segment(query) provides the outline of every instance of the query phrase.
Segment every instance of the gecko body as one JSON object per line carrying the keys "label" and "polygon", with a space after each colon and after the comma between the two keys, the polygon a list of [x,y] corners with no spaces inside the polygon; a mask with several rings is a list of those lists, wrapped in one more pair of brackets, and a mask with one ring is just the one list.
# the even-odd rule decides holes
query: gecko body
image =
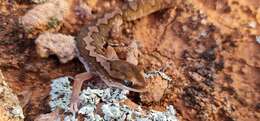
{"label": "gecko body", "polygon": [[132,1],[127,5],[120,5],[111,12],[106,14],[101,18],[93,22],[82,29],[76,40],[77,49],[78,53],[78,57],[85,67],[88,72],[94,73],[98,75],[108,86],[115,87],[132,91],[137,92],[144,92],[147,84],[144,78],[143,73],[138,66],[124,60],[121,60],[116,57],[109,57],[105,56],[104,46],[106,42],[110,37],[111,31],[125,22],[133,21],[144,16],[146,16],[154,12],[173,6],[173,2],[166,0],[135,0],[137,1]]}

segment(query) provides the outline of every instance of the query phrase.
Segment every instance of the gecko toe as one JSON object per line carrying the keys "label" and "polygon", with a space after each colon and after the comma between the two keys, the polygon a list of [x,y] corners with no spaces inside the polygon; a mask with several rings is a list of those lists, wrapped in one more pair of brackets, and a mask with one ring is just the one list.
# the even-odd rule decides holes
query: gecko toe
{"label": "gecko toe", "polygon": [[78,111],[78,107],[77,104],[73,103],[75,104],[71,104],[70,106],[70,110],[69,108],[70,112],[77,112]]}

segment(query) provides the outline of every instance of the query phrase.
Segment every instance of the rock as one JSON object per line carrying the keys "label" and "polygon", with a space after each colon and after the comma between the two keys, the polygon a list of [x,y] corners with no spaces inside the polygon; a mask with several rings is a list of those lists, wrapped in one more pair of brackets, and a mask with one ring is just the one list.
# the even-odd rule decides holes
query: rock
{"label": "rock", "polygon": [[199,74],[195,72],[189,72],[189,76],[194,80],[198,82],[203,82],[201,81],[205,80],[205,78]]}
{"label": "rock", "polygon": [[143,93],[142,92],[140,96],[142,101],[149,102],[156,102],[160,101],[164,94],[165,90],[166,89],[168,85],[168,81],[163,79],[163,78],[159,76],[155,76],[157,77],[154,77],[149,80],[150,82],[147,87],[148,91]]}
{"label": "rock", "polygon": [[70,13],[70,7],[72,2],[71,1],[73,0],[51,0],[47,2],[39,5],[38,5],[32,9],[27,12],[22,18],[21,16],[20,22],[24,29],[28,31],[37,30],[45,30],[45,29],[53,27],[54,28],[64,21],[65,17],[69,15]]}
{"label": "rock", "polygon": [[60,61],[60,62],[65,63],[73,59],[76,55],[76,46],[75,41],[73,36],[56,33],[45,32],[38,37],[35,42],[36,44],[36,50],[40,57],[46,58],[50,55],[57,55]]}
{"label": "rock", "polygon": [[23,111],[21,106],[20,105],[18,98],[8,86],[4,79],[4,78],[2,74],[0,69],[0,71],[0,104],[0,121],[23,121],[24,119]]}
{"label": "rock", "polygon": [[46,114],[42,114],[36,117],[37,118],[33,121],[57,121],[60,117],[59,112],[61,111],[57,109],[56,110],[50,113]]}

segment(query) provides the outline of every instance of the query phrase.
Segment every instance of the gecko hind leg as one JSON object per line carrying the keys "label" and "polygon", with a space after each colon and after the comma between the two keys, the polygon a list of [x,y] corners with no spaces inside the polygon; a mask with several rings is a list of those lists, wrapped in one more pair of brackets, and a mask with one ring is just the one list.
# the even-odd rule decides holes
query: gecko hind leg
{"label": "gecko hind leg", "polygon": [[82,72],[84,73],[80,73],[75,76],[73,85],[72,90],[71,100],[70,107],[70,111],[72,112],[76,112],[78,111],[79,95],[81,91],[82,86],[84,81],[90,80],[93,76],[94,78],[94,74],[87,72]]}

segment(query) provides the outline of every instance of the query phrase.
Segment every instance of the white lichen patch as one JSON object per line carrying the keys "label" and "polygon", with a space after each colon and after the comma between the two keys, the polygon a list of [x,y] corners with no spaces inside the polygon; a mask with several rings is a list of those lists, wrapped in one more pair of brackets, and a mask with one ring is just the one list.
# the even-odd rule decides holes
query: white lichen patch
{"label": "white lichen patch", "polygon": [[127,98],[127,97],[126,95],[130,92],[127,90],[116,89],[106,88],[108,89],[104,89],[104,93],[102,97],[102,101],[109,102],[116,102],[120,100],[123,100]]}
{"label": "white lichen patch", "polygon": [[[124,121],[126,120],[129,121],[177,121],[176,114],[172,105],[168,107],[166,112],[150,111],[144,111],[147,113],[142,113],[144,112],[140,107],[136,109],[132,109],[125,105],[120,104],[120,102],[127,98],[128,91],[123,90],[119,89],[110,88],[104,89],[93,89],[89,88],[83,90],[80,95],[80,105],[78,113],[83,115],[85,121],[111,121],[109,120]],[[58,107],[67,111],[70,97],[71,93],[71,89],[70,82],[68,77],[64,77],[53,80],[51,92],[51,100],[50,105],[53,111]],[[77,121],[76,114],[70,115],[65,115],[65,121]],[[99,107],[99,110],[103,112],[97,111]],[[99,114],[102,113],[102,115]],[[102,105],[100,106],[97,105]]]}
{"label": "white lichen patch", "polygon": [[259,45],[260,43],[260,36],[256,36],[256,41]]}
{"label": "white lichen patch", "polygon": [[[64,119],[64,121],[78,121],[75,115],[75,113],[71,115],[66,115]],[[60,121],[59,119],[58,121]]]}
{"label": "white lichen patch", "polygon": [[151,72],[146,72],[145,74],[145,78],[150,78],[158,76],[162,77],[163,79],[168,81],[172,81],[172,78],[163,72],[161,71],[149,71]]}
{"label": "white lichen patch", "polygon": [[149,116],[150,120],[157,121],[178,121],[178,120],[175,115],[176,115],[176,112],[173,106],[171,105],[167,107],[167,111],[165,112],[152,111]]}
{"label": "white lichen patch", "polygon": [[34,3],[38,3],[36,4],[44,3],[50,0],[30,0]]}
{"label": "white lichen patch", "polygon": [[[50,23],[51,19],[55,18],[57,20],[61,22],[64,21],[64,18],[69,15],[71,3],[69,2],[72,0],[51,0],[47,2],[36,6],[32,9],[27,12],[22,18],[21,16],[20,22],[24,29],[28,31],[36,29],[42,29],[47,27],[48,23]],[[43,0],[34,0],[40,2]]]}
{"label": "white lichen patch", "polygon": [[251,28],[255,29],[257,27],[257,23],[254,21],[252,21],[248,23],[248,26]]}
{"label": "white lichen patch", "polygon": [[11,111],[10,111],[14,118],[15,117],[20,118],[24,118],[22,107],[20,105],[16,105],[18,106],[12,107]]}
{"label": "white lichen patch", "polygon": [[73,59],[76,55],[76,46],[75,41],[73,36],[56,33],[55,33],[46,32],[42,34],[35,40],[36,46],[36,50],[40,57],[46,58],[50,55],[56,55],[62,63],[65,63]]}
{"label": "white lichen patch", "polygon": [[141,113],[142,109],[130,109],[128,106],[124,105],[122,106],[116,103],[112,104],[111,102],[110,104],[106,104],[102,106],[102,110],[104,113],[104,115],[103,120],[108,121],[114,120],[121,121],[126,121],[124,120],[131,121],[178,121],[177,117],[176,116],[176,112],[172,105],[169,106],[165,112],[153,111],[154,110],[149,111],[145,111],[147,112],[147,114]]}
{"label": "white lichen patch", "polygon": [[104,120],[108,121],[115,120],[121,120],[119,121],[128,120],[132,120],[133,116],[133,111],[125,105],[121,106],[120,104],[116,103],[107,103],[109,104],[105,104],[102,106],[102,110],[104,114]]}
{"label": "white lichen patch", "polygon": [[57,108],[60,108],[66,110],[64,111],[68,111],[69,109],[70,97],[72,92],[71,89],[70,83],[68,77],[60,77],[62,78],[58,78],[52,81],[51,88],[51,90],[50,95],[51,99],[49,103],[50,106],[52,111],[53,111]]}

